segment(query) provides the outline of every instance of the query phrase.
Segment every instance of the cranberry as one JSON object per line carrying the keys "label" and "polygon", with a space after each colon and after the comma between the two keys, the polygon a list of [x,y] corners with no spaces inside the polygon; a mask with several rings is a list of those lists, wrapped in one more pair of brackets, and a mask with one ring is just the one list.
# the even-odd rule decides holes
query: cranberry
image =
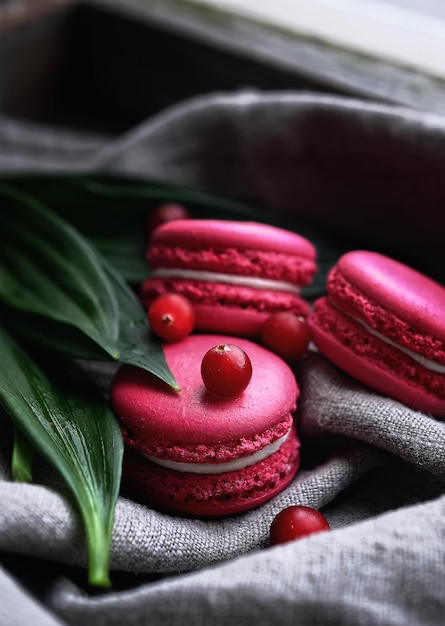
{"label": "cranberry", "polygon": [[301,358],[308,348],[310,338],[310,334],[307,322],[304,318],[286,311],[272,313],[264,323],[261,330],[261,338],[262,342],[265,346],[285,360],[290,362]]}
{"label": "cranberry", "polygon": [[329,524],[325,517],[316,509],[306,506],[290,506],[282,510],[274,519],[270,528],[270,543],[273,545],[284,543],[291,541],[320,532],[330,530]]}
{"label": "cranberry", "polygon": [[175,220],[184,219],[188,219],[191,217],[189,211],[185,207],[180,204],[172,203],[167,203],[158,206],[151,211],[148,216],[146,221],[145,228],[147,237],[150,237],[152,233],[158,226]]}
{"label": "cranberry", "polygon": [[204,355],[201,366],[201,373],[203,381],[207,389],[212,393],[221,396],[233,397],[241,394],[246,388],[251,380],[252,372],[252,367],[250,359],[244,350],[235,345],[222,343],[212,348]]}
{"label": "cranberry", "polygon": [[189,300],[182,295],[171,293],[167,293],[159,296],[153,301],[149,307],[147,315],[149,323],[154,333],[166,341],[177,341],[186,337],[192,332],[195,322],[195,312],[193,306]]}

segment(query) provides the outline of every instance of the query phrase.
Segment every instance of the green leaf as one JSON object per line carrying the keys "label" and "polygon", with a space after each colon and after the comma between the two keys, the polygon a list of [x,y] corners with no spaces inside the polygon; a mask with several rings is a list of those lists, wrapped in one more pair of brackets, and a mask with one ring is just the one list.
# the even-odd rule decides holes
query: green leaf
{"label": "green leaf", "polygon": [[21,311],[0,303],[0,319],[6,327],[34,344],[45,347],[69,357],[83,359],[103,361],[114,360],[112,356],[101,348],[99,344],[91,340],[79,329],[56,321],[52,319]]}
{"label": "green leaf", "polygon": [[5,185],[0,185],[0,197],[3,203],[3,210],[0,214],[0,318],[10,329],[34,342],[73,357],[94,360],[113,360],[144,368],[175,389],[179,388],[167,365],[161,345],[152,338],[144,309],[134,293],[118,273],[76,229],[31,197]]}
{"label": "green leaf", "polygon": [[106,401],[85,377],[76,370],[66,367],[61,371],[59,364],[51,370],[51,380],[30,356],[0,326],[0,402],[17,427],[43,457],[60,472],[72,492],[79,508],[83,521],[87,538],[89,573],[89,582],[94,585],[109,586],[109,559],[114,510],[120,486],[123,446],[121,431],[115,417]]}
{"label": "green leaf", "polygon": [[175,390],[181,391],[166,362],[161,343],[151,335],[145,311],[129,286],[112,267],[104,261],[104,268],[114,289],[120,308],[120,324],[119,335],[120,355],[119,362],[139,367],[153,373]]}
{"label": "green leaf", "polygon": [[32,482],[32,465],[35,455],[35,451],[33,447],[23,434],[19,428],[15,427],[14,432],[14,441],[12,458],[11,463],[12,475],[14,480],[20,482]]}
{"label": "green leaf", "polygon": [[114,358],[118,358],[118,305],[103,269],[90,245],[70,225],[48,211],[39,202],[4,185],[0,185],[2,208],[0,215],[0,300],[13,309],[52,320],[56,323],[76,328],[99,345]]}

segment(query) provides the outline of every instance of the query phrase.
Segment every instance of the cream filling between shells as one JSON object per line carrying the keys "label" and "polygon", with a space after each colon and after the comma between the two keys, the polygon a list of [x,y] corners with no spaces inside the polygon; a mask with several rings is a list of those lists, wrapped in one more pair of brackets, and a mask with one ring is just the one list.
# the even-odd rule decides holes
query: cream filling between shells
{"label": "cream filling between shells", "polygon": [[285,291],[298,295],[302,292],[299,287],[291,283],[284,281],[248,276],[236,275],[209,271],[168,268],[157,268],[151,271],[151,277],[168,278],[172,277],[174,278],[196,280],[207,282],[221,283],[248,287],[256,289],[279,291]]}
{"label": "cream filling between shells", "polygon": [[182,472],[201,474],[221,474],[227,472],[241,470],[267,458],[279,450],[290,435],[291,428],[285,435],[271,443],[249,456],[238,458],[231,461],[220,463],[186,463],[167,460],[158,458],[154,456],[141,452],[140,454],[150,461],[163,467],[177,471]]}
{"label": "cream filling between shells", "polygon": [[374,336],[405,354],[428,370],[436,373],[445,374],[445,365],[438,363],[437,362],[427,358],[422,355],[396,343],[396,342],[377,331],[371,327],[361,319],[355,316],[353,316],[343,310],[335,303],[330,299],[331,304],[342,312],[346,316],[361,324],[370,334]]}

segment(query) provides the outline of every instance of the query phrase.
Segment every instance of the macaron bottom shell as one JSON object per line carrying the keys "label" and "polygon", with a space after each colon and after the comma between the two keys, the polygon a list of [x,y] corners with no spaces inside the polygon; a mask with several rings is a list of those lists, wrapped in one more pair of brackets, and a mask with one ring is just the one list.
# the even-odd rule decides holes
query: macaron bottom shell
{"label": "macaron bottom shell", "polygon": [[308,315],[310,308],[308,302],[295,293],[270,289],[261,289],[229,284],[175,279],[167,279],[149,278],[143,284],[141,290],[141,301],[147,310],[156,297],[165,293],[176,293],[182,295],[192,302],[196,315],[195,328],[200,331],[232,334],[237,336],[254,337],[260,334],[262,325],[271,313],[285,310],[304,317]]}
{"label": "macaron bottom shell", "polygon": [[266,502],[278,494],[293,480],[300,465],[299,442],[293,425],[290,434],[280,449],[267,458],[243,469],[219,474],[202,474],[182,472],[163,467],[146,459],[134,449],[127,449],[124,462],[124,486],[133,494],[146,501],[171,512],[202,517],[229,515],[249,510]]}
{"label": "macaron bottom shell", "polygon": [[322,354],[337,366],[358,381],[378,392],[394,399],[414,409],[439,417],[445,417],[445,375],[427,369],[404,353],[368,332],[362,325],[345,315],[329,302],[328,298],[321,298],[316,302],[314,310],[309,319],[309,324],[313,341]]}
{"label": "macaron bottom shell", "polygon": [[231,307],[204,305],[195,304],[196,326],[203,332],[215,332],[215,328],[221,332],[230,335],[249,338],[253,340],[260,336],[261,330],[263,325],[269,316],[269,312],[262,312],[250,309],[239,309]]}

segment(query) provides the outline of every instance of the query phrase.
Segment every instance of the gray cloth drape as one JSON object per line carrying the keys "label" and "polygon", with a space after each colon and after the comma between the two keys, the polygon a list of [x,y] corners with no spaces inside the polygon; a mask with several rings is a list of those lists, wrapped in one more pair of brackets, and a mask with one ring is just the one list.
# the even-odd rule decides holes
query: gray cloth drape
{"label": "gray cloth drape", "polygon": [[[0,624],[88,625],[259,624],[348,624],[413,626],[445,623],[445,424],[364,388],[313,352],[301,363],[297,375],[302,391],[296,418],[303,441],[304,466],[294,481],[279,497],[251,512],[218,520],[200,520],[169,516],[121,496],[117,505],[111,559],[113,587],[107,591],[93,591],[84,584],[85,547],[80,520],[64,490],[43,464],[38,470],[39,484],[17,484],[10,481],[11,428],[8,420],[0,415]],[[118,138],[93,137],[0,118],[0,171],[55,171],[108,170],[176,182],[260,203],[269,209],[292,212],[328,229],[354,238],[412,256],[439,280],[444,281],[445,119],[423,113],[335,97],[310,94],[250,93],[212,95],[181,103]],[[276,512],[295,502],[323,509],[334,530],[273,549],[267,546],[268,528]],[[91,370],[107,382],[108,371]]]}

